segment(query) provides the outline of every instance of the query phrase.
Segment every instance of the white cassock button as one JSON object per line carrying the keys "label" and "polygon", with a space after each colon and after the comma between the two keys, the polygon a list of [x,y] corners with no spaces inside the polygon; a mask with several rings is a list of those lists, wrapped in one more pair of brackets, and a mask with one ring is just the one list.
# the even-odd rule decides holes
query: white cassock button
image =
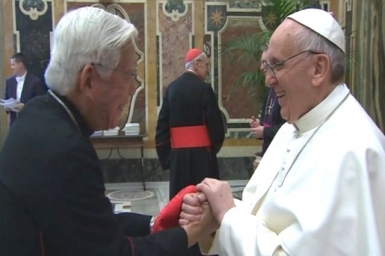
{"label": "white cassock button", "polygon": [[282,166],[281,169],[283,172],[285,168]]}
{"label": "white cassock button", "polygon": [[290,150],[290,149],[286,149],[286,150],[289,154]]}

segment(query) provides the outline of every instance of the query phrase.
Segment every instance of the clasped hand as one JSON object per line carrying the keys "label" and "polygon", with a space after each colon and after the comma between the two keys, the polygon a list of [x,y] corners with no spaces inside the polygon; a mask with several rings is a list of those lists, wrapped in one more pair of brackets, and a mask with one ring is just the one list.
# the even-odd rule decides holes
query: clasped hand
{"label": "clasped hand", "polygon": [[214,179],[206,178],[201,183],[196,186],[198,193],[186,194],[183,199],[182,210],[180,216],[179,225],[186,225],[192,222],[200,221],[202,217],[206,210],[203,206],[207,201],[211,209],[212,214],[216,221],[220,225],[226,212],[235,206],[234,199],[232,195],[231,187],[227,182]]}

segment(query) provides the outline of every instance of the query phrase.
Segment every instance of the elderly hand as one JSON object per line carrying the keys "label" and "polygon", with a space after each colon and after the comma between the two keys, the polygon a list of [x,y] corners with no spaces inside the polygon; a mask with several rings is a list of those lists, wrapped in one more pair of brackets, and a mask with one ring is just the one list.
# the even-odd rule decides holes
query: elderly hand
{"label": "elderly hand", "polygon": [[219,224],[214,217],[211,211],[211,209],[208,203],[204,202],[205,203],[202,203],[200,207],[201,207],[200,219],[198,221],[194,221],[182,226],[186,231],[188,237],[188,241],[189,247],[191,246],[204,237],[209,235],[211,234],[219,228]]}
{"label": "elderly hand", "polygon": [[181,206],[182,210],[180,214],[179,224],[182,225],[186,225],[190,223],[191,222],[193,222],[201,220],[203,211],[202,203],[207,202],[206,196],[202,193],[192,193],[184,196],[182,207]]}
{"label": "elderly hand", "polygon": [[263,136],[264,126],[260,125],[258,127],[252,128],[251,129],[252,134],[257,138],[259,139],[263,138]]}
{"label": "elderly hand", "polygon": [[[206,178],[201,183],[196,186],[198,191],[203,192],[209,203],[213,214],[219,225],[222,221],[223,217],[226,212],[235,206],[234,199],[232,193],[231,188],[228,182],[218,180],[214,179]],[[198,199],[199,202],[199,196]]]}
{"label": "elderly hand", "polygon": [[260,124],[260,120],[258,119],[254,116],[250,117],[252,118],[252,121],[250,123],[251,128],[255,128],[259,126]]}

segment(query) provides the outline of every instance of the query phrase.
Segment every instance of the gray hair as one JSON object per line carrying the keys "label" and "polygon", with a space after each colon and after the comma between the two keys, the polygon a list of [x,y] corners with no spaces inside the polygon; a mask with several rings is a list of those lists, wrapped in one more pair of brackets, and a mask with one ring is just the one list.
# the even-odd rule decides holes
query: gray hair
{"label": "gray hair", "polygon": [[192,69],[190,68],[194,65],[195,61],[200,59],[205,56],[207,56],[205,52],[203,52],[200,54],[195,58],[185,64],[185,66],[186,70]]}
{"label": "gray hair", "polygon": [[[75,87],[80,72],[85,65],[90,64],[99,64],[96,67],[100,75],[104,78],[110,76],[112,69],[116,68],[120,61],[120,57],[124,48],[134,43],[134,39],[138,33],[134,25],[117,16],[95,7],[84,7],[66,13],[59,22],[54,31],[53,44],[50,62],[45,73],[45,78],[48,87],[61,95],[66,95]],[[110,69],[102,69],[103,66]]]}
{"label": "gray hair", "polygon": [[346,67],[345,54],[342,50],[333,44],[323,37],[308,28],[304,28],[297,33],[295,42],[297,46],[304,50],[311,50],[317,52],[324,53],[329,56],[331,64],[331,82],[333,83],[342,82],[344,78],[345,70]]}

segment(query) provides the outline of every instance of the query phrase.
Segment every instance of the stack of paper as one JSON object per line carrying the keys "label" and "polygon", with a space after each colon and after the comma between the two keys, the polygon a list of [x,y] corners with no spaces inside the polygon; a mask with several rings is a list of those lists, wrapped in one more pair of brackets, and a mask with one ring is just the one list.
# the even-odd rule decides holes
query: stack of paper
{"label": "stack of paper", "polygon": [[114,213],[120,213],[127,212],[131,212],[131,202],[125,202],[111,201],[111,203],[113,207]]}
{"label": "stack of paper", "polygon": [[10,98],[6,100],[4,99],[0,99],[0,105],[1,105],[5,108],[11,109],[13,111],[18,111],[15,109],[20,103],[20,102],[13,98]]}
{"label": "stack of paper", "polygon": [[139,123],[127,123],[123,129],[123,130],[125,133],[125,135],[139,135],[140,131],[140,128]]}
{"label": "stack of paper", "polygon": [[103,131],[96,131],[90,136],[95,136],[95,137],[99,136],[103,136]]}
{"label": "stack of paper", "polygon": [[119,131],[119,127],[117,127],[115,128],[103,131],[103,135],[106,136],[117,136]]}

